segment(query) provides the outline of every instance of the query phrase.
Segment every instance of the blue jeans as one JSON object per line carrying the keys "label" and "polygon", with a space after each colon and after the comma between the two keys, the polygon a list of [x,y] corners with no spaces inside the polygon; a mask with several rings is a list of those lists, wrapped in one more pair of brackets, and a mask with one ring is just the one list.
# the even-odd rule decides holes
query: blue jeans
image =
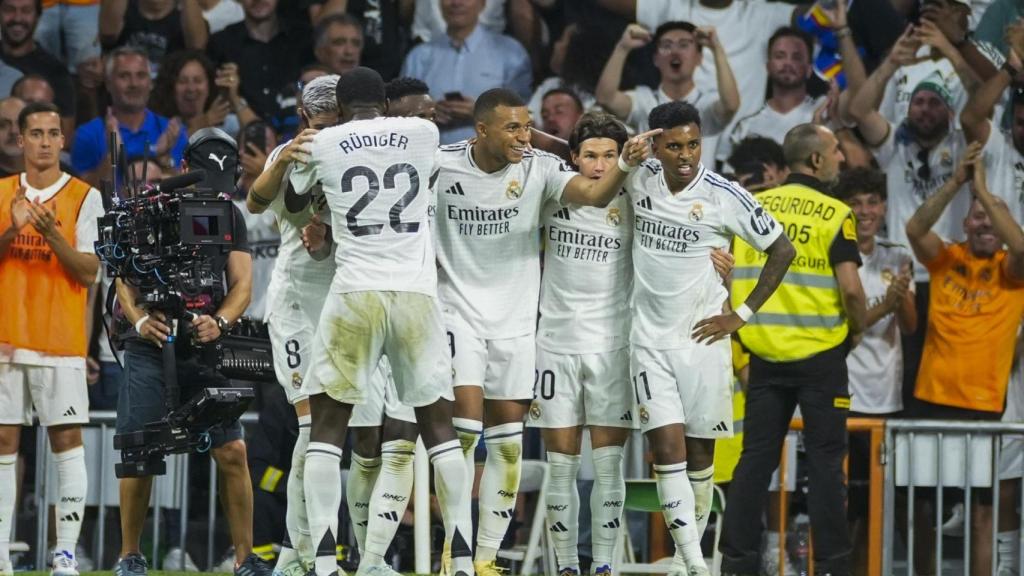
{"label": "blue jeans", "polygon": [[[152,344],[136,339],[127,341],[125,347],[123,375],[118,400],[116,432],[120,434],[140,431],[148,423],[159,420],[165,416],[162,352]],[[229,387],[228,379],[194,358],[179,358],[177,365],[177,374],[181,392],[180,396],[182,404],[205,387]],[[212,449],[242,438],[242,425],[236,420],[229,425],[212,427],[209,431]]]}
{"label": "blue jeans", "polygon": [[97,410],[116,410],[118,405],[118,393],[123,371],[116,361],[114,362],[101,362],[100,375],[99,380],[94,384],[88,387],[90,409]]}
{"label": "blue jeans", "polygon": [[70,72],[74,73],[78,64],[87,59],[100,56],[100,46],[98,37],[99,3],[94,5],[84,6],[58,4],[44,10],[39,20],[35,33],[35,40],[46,50],[66,63]]}

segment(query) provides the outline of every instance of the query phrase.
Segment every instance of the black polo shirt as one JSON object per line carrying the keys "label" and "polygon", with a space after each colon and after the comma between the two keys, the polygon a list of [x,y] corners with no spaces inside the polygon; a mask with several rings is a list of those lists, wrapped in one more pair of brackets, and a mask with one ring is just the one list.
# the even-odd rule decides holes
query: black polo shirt
{"label": "black polo shirt", "polygon": [[1,58],[8,65],[19,70],[24,74],[37,74],[47,79],[54,92],[56,104],[60,110],[61,117],[75,116],[75,87],[71,76],[63,62],[42,48],[37,44],[32,52],[20,57],[14,57],[4,53]]}
{"label": "black polo shirt", "polygon": [[268,42],[262,42],[252,38],[244,21],[231,25],[210,37],[207,53],[218,64],[233,62],[239,67],[241,81],[240,92],[257,114],[280,130],[282,118],[295,116],[295,85],[302,67],[314,61],[309,34],[304,34],[282,22],[278,34]]}

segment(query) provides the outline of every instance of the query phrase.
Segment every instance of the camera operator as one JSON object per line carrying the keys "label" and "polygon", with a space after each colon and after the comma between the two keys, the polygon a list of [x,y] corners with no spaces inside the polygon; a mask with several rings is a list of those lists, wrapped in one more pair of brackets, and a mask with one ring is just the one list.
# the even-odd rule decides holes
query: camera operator
{"label": "camera operator", "polygon": [[96,219],[103,215],[102,195],[86,183],[61,171],[58,158],[64,142],[58,108],[49,103],[30,103],[18,113],[18,146],[22,149],[25,172],[0,179],[0,315],[0,528],[0,573],[10,574],[9,541],[16,500],[16,466],[21,426],[31,426],[33,404],[42,425],[46,426],[57,466],[59,498],[56,503],[56,546],[52,561],[52,575],[77,576],[77,562],[74,557],[84,511],[88,479],[80,424],[88,423],[89,409],[86,379],[87,330],[87,288],[97,281],[98,260],[92,249],[97,236]]}
{"label": "camera operator", "polygon": [[[228,387],[228,380],[203,361],[202,350],[219,339],[242,314],[250,301],[252,264],[243,215],[233,207],[233,243],[229,252],[217,256],[215,271],[223,270],[226,281],[216,282],[212,291],[186,303],[186,307],[198,315],[178,323],[176,368],[183,402],[205,387]],[[162,348],[171,334],[175,322],[160,311],[140,308],[136,303],[140,291],[117,279],[117,296],[127,319],[136,329],[125,341],[124,377],[119,397],[117,434],[139,431],[148,423],[159,420],[165,416]],[[252,490],[241,426],[237,420],[230,425],[213,427],[209,431],[212,454],[219,468],[221,502],[228,520],[236,557],[234,571],[236,575],[254,576],[269,575],[271,570],[252,552]],[[205,128],[192,135],[184,155],[186,169],[205,169],[207,178],[198,186],[227,194],[233,191],[237,177],[238,155],[235,140],[217,128]],[[144,576],[149,565],[140,551],[140,538],[149,502],[152,477],[122,478],[120,484],[120,508],[122,531],[122,549],[115,573],[119,576]]]}

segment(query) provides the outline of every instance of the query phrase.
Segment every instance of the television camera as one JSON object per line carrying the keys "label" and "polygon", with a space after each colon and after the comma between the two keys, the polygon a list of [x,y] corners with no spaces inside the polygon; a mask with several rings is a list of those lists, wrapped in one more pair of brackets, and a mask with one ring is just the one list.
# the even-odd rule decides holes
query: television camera
{"label": "television camera", "polygon": [[[225,260],[234,243],[234,205],[214,190],[195,187],[206,179],[205,170],[195,170],[148,187],[130,179],[124,198],[112,193],[112,206],[98,222],[99,235],[94,248],[109,277],[120,279],[139,290],[136,304],[150,312],[162,311],[173,331],[161,348],[166,416],[136,432],[115,435],[114,448],[121,451],[121,463],[114,465],[117,478],[165,474],[167,454],[203,451],[209,447],[209,429],[220,424],[231,424],[244,412],[255,396],[250,388],[206,388],[182,404],[176,370],[176,350],[178,343],[178,321],[195,318],[194,311],[210,301],[206,297],[221,280]],[[204,361],[228,377],[250,380],[274,380],[274,376],[268,336],[252,322],[242,321],[216,342],[192,348]],[[184,346],[193,346],[186,337]]]}

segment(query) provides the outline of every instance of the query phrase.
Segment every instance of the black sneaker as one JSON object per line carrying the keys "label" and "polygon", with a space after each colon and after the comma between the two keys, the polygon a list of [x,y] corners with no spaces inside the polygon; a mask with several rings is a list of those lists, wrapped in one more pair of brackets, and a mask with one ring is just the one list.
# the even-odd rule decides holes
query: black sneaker
{"label": "black sneaker", "polygon": [[234,569],[234,576],[272,576],[273,571],[273,567],[254,553],[250,553],[246,558],[243,563]]}
{"label": "black sneaker", "polygon": [[130,553],[119,560],[116,565],[114,572],[116,576],[146,576],[148,572],[148,563],[145,557],[138,553]]}

